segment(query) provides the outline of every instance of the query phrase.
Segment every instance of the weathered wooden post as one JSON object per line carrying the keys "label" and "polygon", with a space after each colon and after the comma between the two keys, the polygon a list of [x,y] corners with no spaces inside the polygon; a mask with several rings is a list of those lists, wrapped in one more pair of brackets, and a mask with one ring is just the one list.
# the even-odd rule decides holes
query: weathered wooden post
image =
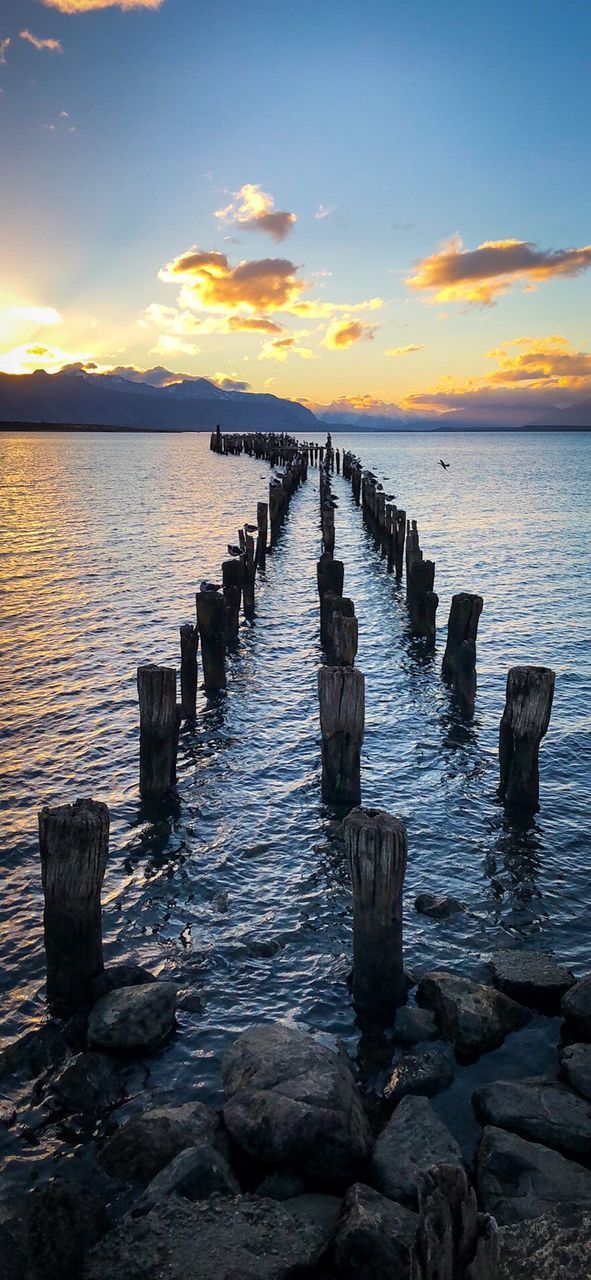
{"label": "weathered wooden post", "polygon": [[403,967],[402,932],[402,894],[407,861],[407,837],[403,822],[382,810],[362,807],[353,809],[345,820],[344,826],[353,897],[353,1001],[361,1010],[390,1019],[397,1006],[406,1000],[407,988]]}
{"label": "weathered wooden post", "polygon": [[176,782],[176,762],[179,728],[179,716],[176,703],[177,674],[175,669],[153,664],[143,664],[137,668],[137,681],[140,717],[140,793],[143,799],[156,799],[165,795]]}
{"label": "weathered wooden post", "polygon": [[397,508],[395,514],[394,549],[395,577],[399,582],[402,578],[406,529],[406,514],[405,510]]}
{"label": "weathered wooden post", "polygon": [[318,673],[318,685],[322,742],[322,797],[330,803],[359,805],[361,793],[360,772],[360,754],[364,733],[365,705],[365,679],[360,671],[352,667],[322,666]]}
{"label": "weathered wooden post", "polygon": [[257,525],[258,531],[256,549],[256,563],[259,568],[264,568],[266,563],[266,554],[268,531],[268,504],[265,502],[257,502]]}
{"label": "weathered wooden post", "polygon": [[256,569],[255,546],[253,537],[245,530],[244,535],[243,586],[243,603],[244,613],[247,618],[251,618],[255,612],[255,583]]}
{"label": "weathered wooden post", "polygon": [[320,603],[320,627],[321,641],[326,650],[329,665],[340,665],[334,656],[334,641],[335,619],[339,614],[349,619],[354,618],[355,614],[354,604],[352,600],[332,592],[326,592],[323,596]]}
{"label": "weathered wooden post", "polygon": [[181,705],[183,717],[188,720],[196,719],[196,700],[198,676],[197,667],[198,629],[194,624],[181,624],[180,631],[181,665]]}
{"label": "weathered wooden post", "polygon": [[196,603],[197,623],[201,645],[203,676],[203,682],[206,692],[213,692],[226,688],[225,656],[226,652],[227,611],[224,599],[217,591],[196,593]]}
{"label": "weathered wooden post", "polygon": [[105,804],[88,799],[78,799],[72,804],[43,808],[39,814],[39,839],[44,900],[44,938],[47,968],[47,998],[49,1003],[64,1011],[80,1009],[90,1002],[92,980],[103,971],[103,963],[100,895],[108,853],[109,831],[109,811]]}
{"label": "weathered wooden post", "polygon": [[348,617],[344,611],[334,610],[332,620],[331,650],[331,660],[334,665],[343,666],[353,666],[358,648],[358,621],[354,613]]}
{"label": "weathered wooden post", "polygon": [[476,692],[476,640],[479,620],[483,606],[483,599],[479,595],[464,592],[453,595],[448,622],[447,642],[442,665],[442,677],[452,685],[453,694],[457,697],[462,713],[466,715],[473,715]]}
{"label": "weathered wooden post", "polygon": [[242,556],[226,560],[222,564],[223,597],[226,605],[227,615],[227,640],[229,644],[235,643],[238,638],[239,630],[240,611],[244,573],[244,564]]}
{"label": "weathered wooden post", "polygon": [[329,591],[342,596],[344,580],[344,565],[342,561],[333,559],[330,553],[324,552],[317,563],[317,579],[318,591],[320,599]]}
{"label": "weathered wooden post", "polygon": [[501,720],[499,745],[500,779],[499,794],[509,806],[535,813],[539,808],[539,751],[540,743],[549,726],[555,683],[555,672],[549,668],[532,666],[519,666],[510,669],[507,679],[505,706]]}
{"label": "weathered wooden post", "polygon": [[499,1280],[500,1247],[498,1226],[494,1218],[478,1211],[476,1196],[463,1169],[456,1164],[440,1164],[421,1171],[418,1180],[419,1226],[411,1252],[410,1280]]}

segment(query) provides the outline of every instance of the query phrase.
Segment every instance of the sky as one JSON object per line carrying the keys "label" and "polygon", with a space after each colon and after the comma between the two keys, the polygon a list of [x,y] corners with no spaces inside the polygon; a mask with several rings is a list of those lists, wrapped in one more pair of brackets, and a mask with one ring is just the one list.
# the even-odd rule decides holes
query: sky
{"label": "sky", "polygon": [[591,396],[591,6],[587,0],[499,0],[494,6],[481,0],[339,0],[216,0],[1,0],[0,25],[0,371],[57,370],[82,361],[89,369],[147,371],[155,384],[185,374],[323,405],[425,415],[465,408],[475,416],[530,415]]}

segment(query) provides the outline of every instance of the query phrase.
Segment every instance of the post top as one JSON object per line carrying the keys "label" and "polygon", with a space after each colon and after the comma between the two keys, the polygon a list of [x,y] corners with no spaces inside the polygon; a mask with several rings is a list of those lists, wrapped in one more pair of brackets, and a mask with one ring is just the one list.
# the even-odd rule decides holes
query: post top
{"label": "post top", "polygon": [[351,810],[344,822],[345,829],[352,828],[368,828],[379,831],[396,831],[405,830],[404,825],[401,819],[383,810],[376,808],[359,806]]}

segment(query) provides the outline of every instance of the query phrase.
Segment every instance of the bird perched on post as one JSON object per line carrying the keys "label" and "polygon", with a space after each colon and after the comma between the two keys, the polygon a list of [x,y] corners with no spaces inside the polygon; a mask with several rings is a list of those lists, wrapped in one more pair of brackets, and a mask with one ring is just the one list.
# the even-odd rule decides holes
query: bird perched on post
{"label": "bird perched on post", "polygon": [[202,593],[210,593],[217,592],[221,590],[221,584],[217,585],[210,582],[206,580],[201,580],[199,587],[199,591]]}
{"label": "bird perched on post", "polygon": [[241,549],[239,546],[228,544],[227,546],[227,550],[230,556],[235,556],[233,557],[240,556],[242,553]]}
{"label": "bird perched on post", "polygon": [[244,527],[245,532],[249,533],[253,533],[258,531],[258,526],[256,525],[246,523]]}

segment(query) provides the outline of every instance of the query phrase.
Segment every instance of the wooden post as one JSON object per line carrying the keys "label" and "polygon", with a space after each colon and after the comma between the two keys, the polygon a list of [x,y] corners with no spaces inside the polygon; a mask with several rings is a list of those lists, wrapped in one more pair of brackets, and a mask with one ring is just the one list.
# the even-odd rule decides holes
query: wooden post
{"label": "wooden post", "polygon": [[353,896],[353,1001],[363,1010],[378,1016],[391,1017],[396,1007],[406,1000],[407,988],[403,968],[402,939],[402,894],[407,861],[407,840],[405,828],[401,821],[382,810],[370,808],[354,808],[345,820],[344,827]]}
{"label": "wooden post", "polygon": [[256,563],[254,538],[244,531],[243,592],[243,606],[245,616],[250,618],[255,614],[255,585]]}
{"label": "wooden post", "polygon": [[197,592],[196,600],[197,624],[200,636],[204,687],[207,692],[213,692],[226,688],[225,656],[226,652],[226,606],[223,598],[218,592]]}
{"label": "wooden post", "polygon": [[395,517],[394,550],[395,574],[397,580],[400,581],[402,577],[404,556],[404,552],[406,529],[406,512],[402,509],[396,509]]}
{"label": "wooden post", "polygon": [[360,772],[360,752],[364,734],[365,702],[365,682],[363,674],[353,667],[324,666],[319,669],[318,680],[322,742],[322,796],[325,801],[352,805],[359,804],[361,795]]}
{"label": "wooden post", "polygon": [[478,1211],[476,1196],[468,1181],[465,1171],[459,1165],[439,1164],[421,1172],[418,1180],[419,1226],[411,1254],[410,1280],[499,1280],[499,1233],[495,1219]]}
{"label": "wooden post", "polygon": [[229,644],[235,643],[238,638],[242,590],[244,575],[244,565],[242,556],[226,560],[222,564],[223,597],[226,605],[227,615],[227,640]]}
{"label": "wooden post", "polygon": [[259,568],[264,568],[266,563],[266,554],[268,530],[268,504],[264,502],[257,502],[257,525],[258,529],[256,551],[256,563]]}
{"label": "wooden post", "polygon": [[347,616],[344,612],[336,610],[332,614],[331,660],[334,665],[343,666],[353,666],[358,648],[358,622],[355,615]]}
{"label": "wooden post", "polygon": [[176,762],[179,727],[179,718],[176,702],[177,673],[175,669],[151,664],[138,666],[137,673],[140,719],[140,793],[143,799],[156,799],[165,795],[176,782]]}
{"label": "wooden post", "polygon": [[333,559],[329,553],[324,552],[317,563],[317,582],[320,601],[328,591],[342,596],[344,580],[344,565],[342,561]]}
{"label": "wooden post", "polygon": [[539,745],[549,726],[556,674],[548,667],[520,666],[510,669],[507,680],[506,701],[500,725],[499,755],[500,765],[500,782],[499,793],[509,806],[535,812],[539,809]]}
{"label": "wooden post", "polygon": [[452,685],[453,693],[457,697],[462,713],[466,715],[473,715],[476,692],[476,640],[479,620],[483,606],[482,596],[464,592],[453,595],[448,622],[447,642],[442,665],[442,677]]}
{"label": "wooden post", "polygon": [[47,998],[49,1003],[65,1011],[81,1008],[90,1002],[92,980],[103,971],[103,963],[100,895],[108,853],[109,831],[109,812],[106,805],[89,799],[80,799],[71,804],[43,808],[39,814],[39,839],[44,900],[44,938],[47,968]]}
{"label": "wooden post", "polygon": [[334,618],[340,614],[350,619],[355,616],[355,611],[353,601],[335,593],[327,592],[322,598],[320,604],[320,625],[321,641],[327,652],[329,665],[341,665],[333,658],[334,648]]}
{"label": "wooden post", "polygon": [[197,668],[198,629],[194,624],[183,624],[180,628],[181,668],[181,705],[183,717],[188,720],[194,720],[196,715],[196,700],[198,673]]}

